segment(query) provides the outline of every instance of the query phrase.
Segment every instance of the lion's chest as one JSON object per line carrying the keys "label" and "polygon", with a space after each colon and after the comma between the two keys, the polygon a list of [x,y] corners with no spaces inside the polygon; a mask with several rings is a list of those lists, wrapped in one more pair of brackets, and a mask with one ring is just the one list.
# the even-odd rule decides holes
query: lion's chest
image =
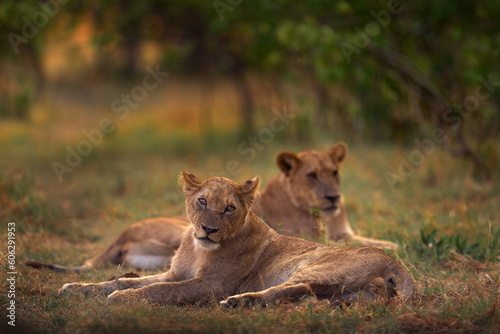
{"label": "lion's chest", "polygon": [[197,276],[200,270],[204,265],[207,261],[205,252],[201,251],[196,247],[193,247],[188,250],[190,251],[183,250],[185,251],[178,252],[173,260],[172,265],[170,270],[174,277],[176,281],[182,281],[194,278]]}

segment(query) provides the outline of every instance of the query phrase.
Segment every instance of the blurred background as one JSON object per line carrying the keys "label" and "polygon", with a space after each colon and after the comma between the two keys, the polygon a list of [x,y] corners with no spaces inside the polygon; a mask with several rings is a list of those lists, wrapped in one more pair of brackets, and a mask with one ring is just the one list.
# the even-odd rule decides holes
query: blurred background
{"label": "blurred background", "polygon": [[[389,326],[391,332],[468,328],[470,332],[498,332],[498,276],[500,225],[497,220],[500,204],[500,0],[429,1],[391,0],[316,0],[300,1],[278,0],[120,0],[0,0],[0,239],[0,265],[7,271],[7,223],[15,222],[17,325],[43,332],[154,332],[175,331],[240,332],[242,324],[259,323],[256,332],[311,331],[376,331]],[[282,150],[297,152],[306,149],[327,150],[340,140],[350,148],[341,170],[341,185],[350,224],[356,234],[397,242],[400,250],[389,255],[404,261],[418,282],[419,301],[407,305],[381,304],[326,311],[321,319],[310,308],[294,317],[295,305],[282,312],[277,308],[262,309],[257,318],[255,308],[222,315],[212,308],[147,306],[112,308],[102,299],[68,299],[56,297],[61,284],[74,281],[102,281],[126,271],[113,266],[79,275],[38,270],[22,265],[29,260],[75,266],[104,250],[129,224],[148,217],[182,215],[185,211],[184,196],[177,180],[183,168],[203,179],[219,174],[241,182],[260,174],[264,186],[278,171],[274,157]],[[6,311],[8,281],[0,285],[0,308]],[[406,318],[415,319],[412,326],[399,325]]]}
{"label": "blurred background", "polygon": [[[347,142],[351,150],[344,173],[344,188],[352,218],[369,235],[418,233],[417,227],[411,232],[387,232],[384,228],[369,230],[372,223],[399,225],[417,218],[431,227],[440,224],[457,227],[458,221],[464,221],[464,232],[473,228],[470,222],[492,222],[499,195],[498,189],[500,114],[500,1],[343,1],[151,0],[135,1],[1,0],[0,9],[1,42],[0,47],[0,163],[2,220],[26,220],[26,231],[52,230],[67,237],[68,224],[74,227],[101,219],[123,221],[123,225],[151,215],[183,213],[182,194],[176,183],[179,171],[184,168],[204,178],[217,174],[229,176],[239,181],[259,173],[266,181],[277,172],[273,158],[280,150],[327,149],[339,140]],[[467,217],[473,192],[476,205],[487,205],[490,211],[482,217],[478,211]],[[428,214],[402,213],[410,202],[418,212],[429,210]],[[424,206],[425,200],[445,203],[448,195],[450,202],[439,207]],[[398,197],[400,209],[392,209]]]}

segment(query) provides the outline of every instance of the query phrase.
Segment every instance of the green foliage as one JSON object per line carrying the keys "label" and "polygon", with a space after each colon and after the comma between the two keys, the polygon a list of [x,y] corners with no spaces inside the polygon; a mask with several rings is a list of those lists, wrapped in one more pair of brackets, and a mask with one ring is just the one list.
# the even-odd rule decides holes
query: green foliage
{"label": "green foliage", "polygon": [[450,236],[443,236],[438,239],[436,237],[438,230],[434,228],[429,234],[425,234],[424,230],[420,230],[421,243],[414,241],[412,247],[417,251],[419,255],[435,256],[441,260],[447,258],[451,250],[463,255],[467,255],[477,260],[484,261],[494,261],[497,259],[498,253],[496,246],[500,237],[495,237],[491,240],[488,240],[486,247],[481,247],[479,243],[477,242],[469,246],[467,239],[459,234]]}
{"label": "green foliage", "polygon": [[[477,91],[490,76],[496,83],[500,76],[497,65],[500,61],[500,8],[498,1],[482,2],[403,2],[394,7],[392,2],[342,1],[333,2],[318,0],[304,2],[276,1],[159,1],[155,0],[137,1],[106,0],[95,2],[72,1],[59,6],[58,13],[24,46],[32,48],[26,64],[41,55],[55,22],[69,22],[69,28],[89,19],[94,27],[93,43],[97,50],[97,71],[100,75],[121,73],[131,76],[139,70],[141,46],[152,41],[162,50],[164,66],[175,67],[177,73],[193,74],[203,77],[223,76],[243,80],[245,75],[257,73],[292,81],[306,91],[311,89],[317,104],[316,110],[309,110],[307,116],[317,126],[331,132],[337,124],[352,126],[369,139],[411,142],[425,128],[442,127],[448,135],[450,152],[471,159],[481,171],[494,171],[500,160],[492,151],[500,133],[500,118],[498,112],[500,90],[495,83],[478,100]],[[8,32],[22,32],[25,17],[30,18],[45,7],[33,0],[21,2],[6,0],[0,6],[0,24]],[[340,101],[331,94],[331,86],[340,85],[353,98]],[[23,90],[9,97],[24,111],[26,95]],[[243,111],[241,127],[251,129],[251,117],[245,117]],[[2,55],[12,51],[8,43],[3,43],[0,47]],[[252,104],[247,102],[242,108],[253,109]]]}
{"label": "green foliage", "polygon": [[283,233],[282,232],[283,223],[278,223],[276,227],[276,231],[279,233]]}

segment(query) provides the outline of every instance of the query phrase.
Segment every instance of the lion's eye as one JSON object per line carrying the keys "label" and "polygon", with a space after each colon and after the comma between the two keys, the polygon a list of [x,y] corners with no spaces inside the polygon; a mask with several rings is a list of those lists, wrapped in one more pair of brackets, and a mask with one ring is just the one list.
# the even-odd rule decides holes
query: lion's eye
{"label": "lion's eye", "polygon": [[316,172],[311,172],[306,175],[311,179],[317,179],[317,175]]}
{"label": "lion's eye", "polygon": [[198,201],[201,205],[206,206],[207,202],[208,201],[204,198],[199,198]]}
{"label": "lion's eye", "polygon": [[225,212],[231,212],[235,210],[235,207],[232,205],[230,205],[226,207]]}
{"label": "lion's eye", "polygon": [[333,173],[333,177],[336,178],[338,177],[338,172],[336,169]]}

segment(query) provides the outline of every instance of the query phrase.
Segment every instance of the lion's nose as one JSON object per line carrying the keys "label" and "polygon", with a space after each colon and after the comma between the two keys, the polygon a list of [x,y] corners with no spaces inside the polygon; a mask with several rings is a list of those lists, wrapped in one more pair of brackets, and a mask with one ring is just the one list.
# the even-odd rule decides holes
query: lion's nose
{"label": "lion's nose", "polygon": [[216,229],[210,228],[202,224],[202,228],[207,234],[207,235],[218,232],[219,230],[220,229]]}
{"label": "lion's nose", "polygon": [[328,201],[332,203],[336,203],[340,199],[340,195],[336,194],[334,195],[327,195],[325,196]]}

